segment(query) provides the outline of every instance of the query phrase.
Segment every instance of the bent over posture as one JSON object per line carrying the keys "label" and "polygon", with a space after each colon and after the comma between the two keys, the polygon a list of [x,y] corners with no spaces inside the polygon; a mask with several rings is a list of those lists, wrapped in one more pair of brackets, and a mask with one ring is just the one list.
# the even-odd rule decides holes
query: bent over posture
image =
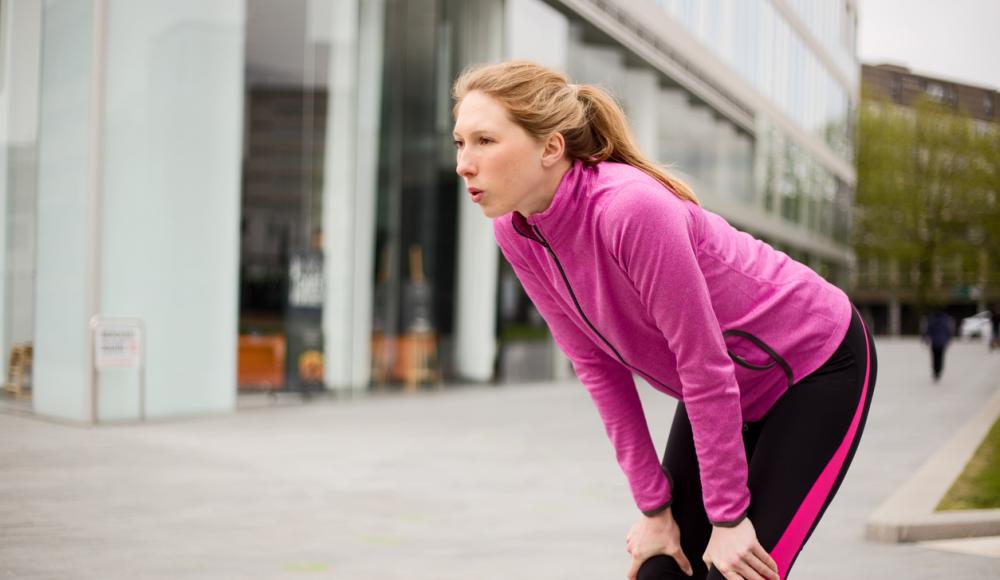
{"label": "bent over posture", "polygon": [[[743,579],[784,578],[838,488],[854,454],[866,420],[876,373],[875,351],[869,332],[844,293],[804,266],[728,224],[723,218],[701,207],[690,188],[643,156],[633,142],[624,113],[599,87],[570,84],[564,74],[521,60],[467,70],[454,84],[457,172],[465,181],[472,200],[493,221],[496,241],[596,405],[641,515],[625,538],[632,564],[627,576],[644,580],[687,577]],[[679,400],[662,463],[654,449],[632,375],[642,376],[653,387]]]}

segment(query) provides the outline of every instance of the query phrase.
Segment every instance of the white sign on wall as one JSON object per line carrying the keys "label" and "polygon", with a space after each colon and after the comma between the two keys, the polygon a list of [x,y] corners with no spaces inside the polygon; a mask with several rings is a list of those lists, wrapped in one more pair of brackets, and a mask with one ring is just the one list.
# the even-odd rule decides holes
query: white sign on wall
{"label": "white sign on wall", "polygon": [[97,369],[118,368],[139,368],[142,364],[142,332],[141,325],[137,322],[99,321],[95,328],[95,365]]}
{"label": "white sign on wall", "polygon": [[138,369],[139,420],[145,420],[145,381],[144,324],[140,318],[109,317],[96,315],[90,320],[90,326],[93,333],[94,355],[91,383],[91,421],[96,424],[98,420],[98,374],[101,370],[112,369],[133,368]]}

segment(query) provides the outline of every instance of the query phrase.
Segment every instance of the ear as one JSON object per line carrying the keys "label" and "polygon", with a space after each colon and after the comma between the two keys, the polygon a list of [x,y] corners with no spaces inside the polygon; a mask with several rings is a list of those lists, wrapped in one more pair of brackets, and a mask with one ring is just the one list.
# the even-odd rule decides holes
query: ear
{"label": "ear", "polygon": [[542,154],[541,162],[544,168],[548,168],[553,166],[563,158],[565,153],[565,140],[562,134],[558,132],[554,132],[545,139]]}

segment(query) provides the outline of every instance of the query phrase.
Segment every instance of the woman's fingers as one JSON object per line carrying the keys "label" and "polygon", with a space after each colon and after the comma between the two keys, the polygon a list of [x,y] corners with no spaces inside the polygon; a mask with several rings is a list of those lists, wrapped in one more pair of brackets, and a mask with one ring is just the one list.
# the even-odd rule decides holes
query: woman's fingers
{"label": "woman's fingers", "polygon": [[777,575],[761,560],[753,554],[749,554],[734,567],[748,580],[779,580]]}
{"label": "woman's fingers", "polygon": [[642,563],[636,558],[633,556],[631,566],[628,572],[627,577],[628,580],[636,580],[637,573]]}
{"label": "woman's fingers", "polygon": [[[768,557],[773,567],[763,560],[757,557],[755,553],[750,553],[740,560],[729,566],[723,567],[715,566],[716,569],[728,580],[781,580],[776,570],[776,564]],[[713,567],[714,563],[706,562],[709,568]]]}
{"label": "woman's fingers", "polygon": [[762,567],[766,569],[767,567],[755,556],[751,555],[745,560],[740,560],[732,569],[738,574],[737,578],[742,578],[745,580],[765,580],[765,577],[760,575],[755,568],[753,562],[755,562]]}
{"label": "woman's fingers", "polygon": [[683,572],[689,576],[693,576],[693,570],[691,565],[686,556],[680,548],[676,548],[674,552],[668,553],[666,555],[673,557]]}
{"label": "woman's fingers", "polygon": [[776,562],[766,550],[758,543],[753,548],[754,555],[771,571],[771,574],[767,574],[766,571],[760,571],[763,575],[770,580],[780,580],[780,572]]}

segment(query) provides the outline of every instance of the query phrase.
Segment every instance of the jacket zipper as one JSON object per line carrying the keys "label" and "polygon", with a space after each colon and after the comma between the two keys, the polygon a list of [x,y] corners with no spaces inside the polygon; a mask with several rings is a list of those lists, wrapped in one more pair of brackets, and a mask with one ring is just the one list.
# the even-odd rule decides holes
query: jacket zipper
{"label": "jacket zipper", "polygon": [[680,396],[681,392],[670,387],[649,374],[639,369],[626,361],[617,349],[596,328],[587,317],[579,303],[561,263],[553,250],[536,225],[532,225],[532,228],[541,240],[540,242],[551,256],[560,272],[562,278],[578,312],[583,320],[600,339],[613,351],[620,362],[627,367],[633,370],[642,376],[656,383],[670,391],[676,393]]}

